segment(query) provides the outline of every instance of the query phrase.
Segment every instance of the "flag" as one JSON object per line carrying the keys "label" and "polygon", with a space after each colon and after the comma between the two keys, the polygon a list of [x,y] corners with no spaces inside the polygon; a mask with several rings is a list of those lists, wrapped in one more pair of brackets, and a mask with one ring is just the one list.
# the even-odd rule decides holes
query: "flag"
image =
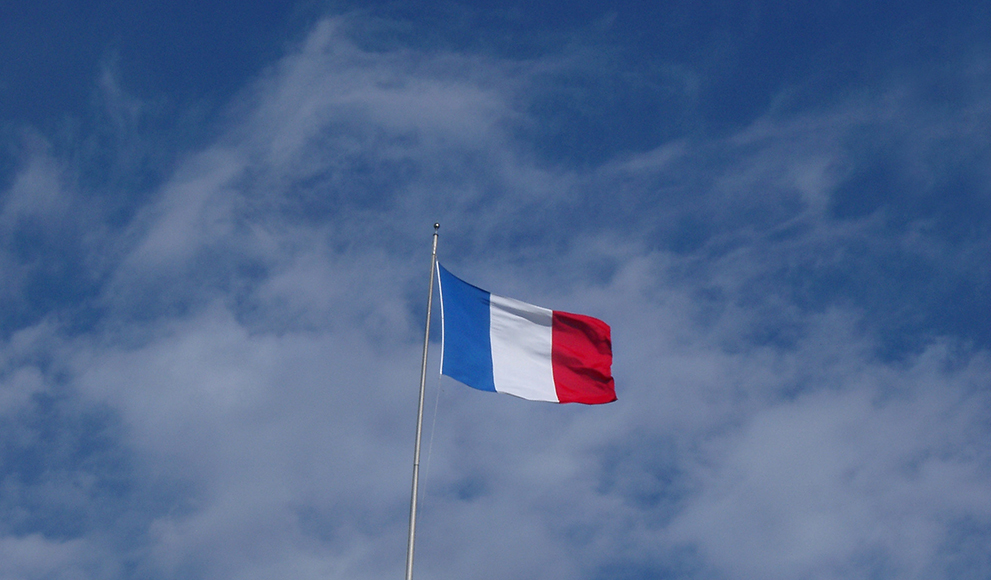
{"label": "flag", "polygon": [[602,404],[616,400],[614,381],[611,374],[612,355],[610,326],[600,320],[587,316],[551,310],[489,293],[458,278],[439,264],[442,326],[442,373],[476,389],[504,393],[530,400],[566,403]]}

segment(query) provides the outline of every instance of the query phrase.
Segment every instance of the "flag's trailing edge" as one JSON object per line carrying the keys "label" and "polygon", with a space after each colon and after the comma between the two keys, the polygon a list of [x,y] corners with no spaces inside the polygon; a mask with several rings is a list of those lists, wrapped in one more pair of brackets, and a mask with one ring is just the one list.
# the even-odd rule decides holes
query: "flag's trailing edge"
{"label": "flag's trailing edge", "polygon": [[438,264],[441,301],[442,333],[441,373],[477,389],[504,393],[531,400],[567,403],[602,404],[616,400],[614,381],[611,375],[612,352],[610,327],[600,320],[587,316],[551,310],[492,294],[460,279]]}

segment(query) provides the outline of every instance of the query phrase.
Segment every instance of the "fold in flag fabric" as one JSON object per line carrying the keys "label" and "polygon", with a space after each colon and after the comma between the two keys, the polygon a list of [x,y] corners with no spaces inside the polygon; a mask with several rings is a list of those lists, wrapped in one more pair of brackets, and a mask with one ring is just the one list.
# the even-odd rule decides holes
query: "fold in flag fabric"
{"label": "fold in flag fabric", "polygon": [[551,310],[489,293],[458,278],[439,265],[442,326],[442,352],[441,373],[477,389],[509,394],[529,400],[565,403],[602,404],[616,400],[614,382],[611,372],[612,356],[610,327],[600,320],[587,316]]}

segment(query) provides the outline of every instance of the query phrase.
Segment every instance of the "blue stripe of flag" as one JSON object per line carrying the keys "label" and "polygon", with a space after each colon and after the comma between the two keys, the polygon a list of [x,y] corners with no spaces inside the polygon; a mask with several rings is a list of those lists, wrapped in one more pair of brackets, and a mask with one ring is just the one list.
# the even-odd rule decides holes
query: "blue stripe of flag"
{"label": "blue stripe of flag", "polygon": [[443,318],[443,363],[441,373],[477,389],[495,392],[493,373],[490,332],[490,306],[489,293],[458,278],[438,264],[440,281]]}

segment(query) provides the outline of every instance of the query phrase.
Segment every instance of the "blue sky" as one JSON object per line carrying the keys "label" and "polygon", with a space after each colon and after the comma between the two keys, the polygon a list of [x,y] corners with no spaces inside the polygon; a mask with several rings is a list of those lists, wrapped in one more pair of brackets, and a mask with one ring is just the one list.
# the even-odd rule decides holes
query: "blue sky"
{"label": "blue sky", "polygon": [[428,382],[416,577],[589,579],[983,579],[991,575],[991,82],[991,14],[978,2],[458,3],[103,2],[22,2],[0,8],[0,487],[0,578],[128,579],[383,578],[403,573],[421,341],[432,223],[441,222],[439,256],[454,273],[490,291],[552,308],[595,315],[612,325],[618,402],[603,406],[551,405],[477,392],[437,375],[436,332]]}

